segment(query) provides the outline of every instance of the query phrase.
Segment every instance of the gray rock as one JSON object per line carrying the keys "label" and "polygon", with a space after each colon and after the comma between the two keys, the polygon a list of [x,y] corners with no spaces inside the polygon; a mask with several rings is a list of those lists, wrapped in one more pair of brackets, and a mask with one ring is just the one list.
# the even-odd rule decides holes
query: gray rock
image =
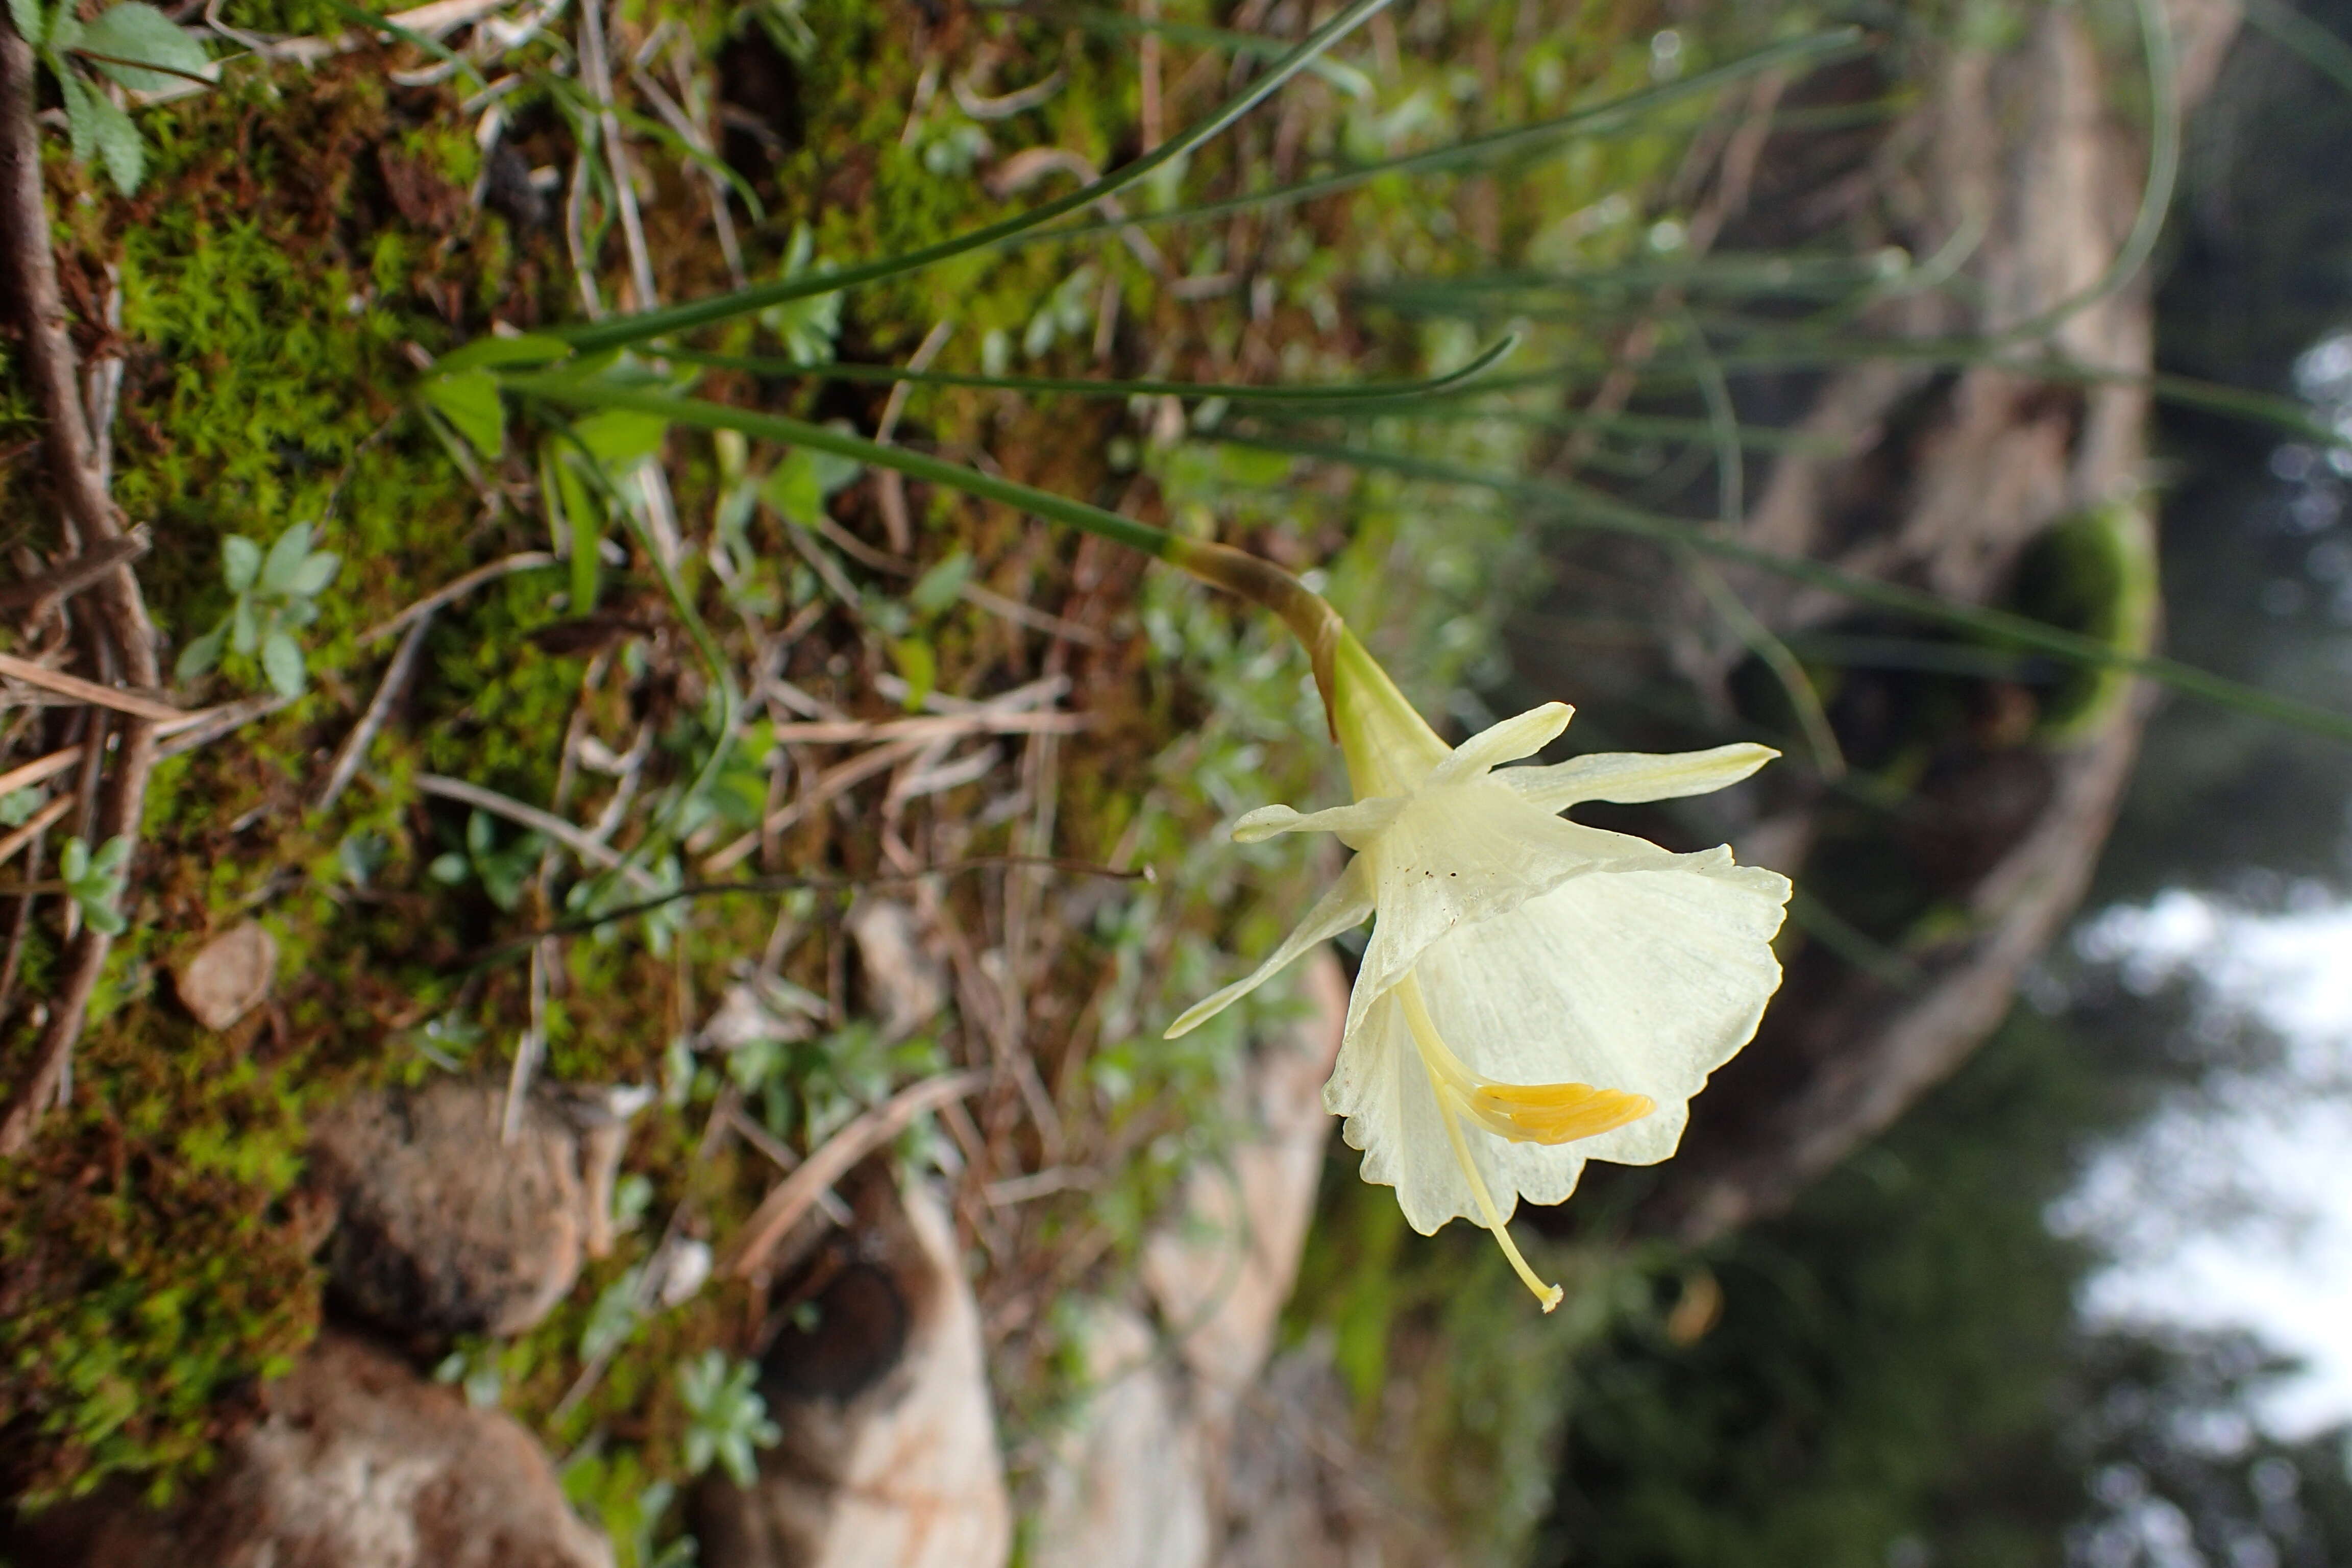
{"label": "gray rock", "polygon": [[106,1494],[36,1519],[5,1544],[17,1561],[54,1568],[613,1568],[610,1545],[570,1510],[549,1460],[520,1426],[500,1413],[471,1409],[454,1391],[427,1382],[389,1353],[331,1331],[319,1340],[289,1377],[266,1390],[266,1415],[229,1443],[215,1476],[194,1499],[167,1513],[141,1507],[133,1497]]}
{"label": "gray rock", "polygon": [[[1327,948],[1301,963],[1297,984],[1312,1010],[1294,1026],[1258,1039],[1234,1090],[1234,1109],[1251,1128],[1214,1167],[1197,1168],[1171,1215],[1145,1239],[1141,1270],[1144,1301],[1088,1303],[1076,1339],[1093,1386],[1061,1426],[1045,1455],[1029,1559],[1034,1568],[1207,1568],[1262,1521],[1264,1498],[1236,1509],[1235,1432],[1250,1434],[1254,1465],[1267,1446],[1256,1411],[1277,1326],[1293,1285],[1332,1127],[1320,1093],[1339,1048],[1348,1003],[1348,982]],[[1302,1553],[1287,1568],[1319,1568],[1320,1559],[1286,1536]]]}
{"label": "gray rock", "polygon": [[330,1112],[314,1127],[311,1154],[315,1177],[341,1210],[327,1252],[332,1294],[342,1310],[396,1333],[516,1335],[541,1322],[577,1280],[589,1228],[580,1137],[572,1120],[536,1100],[527,1106],[514,1141],[501,1140],[504,1091],[495,1085],[439,1080],[418,1090],[367,1093]]}
{"label": "gray rock", "polygon": [[979,1317],[942,1205],[920,1185],[900,1192],[883,1157],[861,1164],[841,1186],[855,1210],[855,1227],[782,1292],[785,1300],[806,1291],[814,1321],[788,1323],[762,1359],[762,1391],[782,1434],[779,1446],[762,1454],[757,1483],[745,1489],[714,1478],[693,1494],[694,1526],[705,1568],[1002,1568],[1011,1554],[1012,1520],[986,1384]]}
{"label": "gray rock", "polygon": [[207,1029],[226,1030],[269,994],[279,954],[274,940],[258,922],[248,920],[209,940],[174,970],[175,991],[192,1016]]}

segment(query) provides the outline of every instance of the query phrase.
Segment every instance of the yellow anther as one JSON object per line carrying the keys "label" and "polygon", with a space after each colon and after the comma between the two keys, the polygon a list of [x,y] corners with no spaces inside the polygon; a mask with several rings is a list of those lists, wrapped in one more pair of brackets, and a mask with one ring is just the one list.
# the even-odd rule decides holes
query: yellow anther
{"label": "yellow anther", "polygon": [[1523,1085],[1488,1081],[1476,1088],[1469,1097],[1469,1108],[1484,1127],[1508,1140],[1554,1145],[1602,1134],[1647,1115],[1655,1109],[1654,1101],[1645,1096],[1580,1084]]}

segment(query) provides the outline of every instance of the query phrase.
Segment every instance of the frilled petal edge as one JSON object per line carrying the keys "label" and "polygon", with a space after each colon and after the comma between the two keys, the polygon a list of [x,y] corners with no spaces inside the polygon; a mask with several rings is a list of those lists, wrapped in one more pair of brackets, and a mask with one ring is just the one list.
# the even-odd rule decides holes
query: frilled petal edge
{"label": "frilled petal edge", "polygon": [[[1648,1164],[1670,1156],[1681,1138],[1687,1104],[1711,1075],[1751,1039],[1781,973],[1770,944],[1783,920],[1790,882],[1774,872],[1736,864],[1727,849],[1570,881],[1508,916],[1466,929],[1428,949],[1414,968],[1437,1025],[1472,1072],[1508,1083],[1588,1083],[1650,1099],[1653,1113],[1571,1144],[1581,1157]],[[1522,1186],[1531,1201],[1550,1201]]]}
{"label": "frilled petal edge", "polygon": [[[1348,1036],[1323,1097],[1328,1111],[1344,1118],[1343,1139],[1363,1154],[1359,1175],[1368,1184],[1394,1186],[1406,1221],[1421,1235],[1431,1235],[1456,1217],[1486,1226],[1476,1195],[1453,1148],[1437,1088],[1413,1050],[1402,1009],[1392,994],[1373,1005],[1361,1026]],[[1469,1130],[1465,1143],[1506,1223],[1522,1197],[1540,1205],[1562,1202],[1572,1194],[1587,1159],[1581,1145],[1508,1144],[1480,1131]]]}
{"label": "frilled petal edge", "polygon": [[1299,924],[1258,968],[1244,979],[1227,986],[1187,1009],[1168,1027],[1163,1037],[1172,1039],[1184,1035],[1251,992],[1316,945],[1358,925],[1372,915],[1375,907],[1363,858],[1358,856],[1350,863]]}

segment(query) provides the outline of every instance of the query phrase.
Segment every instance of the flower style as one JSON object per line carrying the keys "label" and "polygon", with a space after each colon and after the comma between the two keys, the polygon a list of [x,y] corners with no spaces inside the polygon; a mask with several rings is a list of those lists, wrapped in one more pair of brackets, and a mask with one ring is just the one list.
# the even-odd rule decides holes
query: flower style
{"label": "flower style", "polygon": [[1770,948],[1791,885],[1777,872],[1736,865],[1727,846],[1688,855],[1561,818],[1563,809],[1583,801],[1643,802],[1710,792],[1743,779],[1778,753],[1743,743],[1682,754],[1593,753],[1559,765],[1496,769],[1538,751],[1565,729],[1572,710],[1555,702],[1506,721],[1449,750],[1350,633],[1338,631],[1324,689],[1357,800],[1307,815],[1276,805],[1244,816],[1234,835],[1245,843],[1290,831],[1333,831],[1357,853],[1338,881],[1256,972],[1187,1010],[1167,1031],[1179,1037],[1251,991],[1315,945],[1376,916],[1351,997],[1341,1051],[1324,1094],[1370,1182],[1395,1185],[1407,1221],[1426,1236],[1458,1215],[1487,1227],[1549,1312],[1562,1295],[1534,1274],[1507,1230],[1517,1201],[1555,1204],[1570,1196],[1588,1159],[1652,1164],[1675,1152],[1693,1094],[1751,1037],[1781,973]]}

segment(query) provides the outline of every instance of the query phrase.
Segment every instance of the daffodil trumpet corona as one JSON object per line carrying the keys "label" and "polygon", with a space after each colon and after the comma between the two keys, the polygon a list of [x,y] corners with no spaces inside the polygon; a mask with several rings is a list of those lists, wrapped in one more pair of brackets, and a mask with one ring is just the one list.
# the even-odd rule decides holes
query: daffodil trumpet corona
{"label": "daffodil trumpet corona", "polygon": [[1244,843],[1291,831],[1333,832],[1355,853],[1337,881],[1255,972],[1186,1010],[1166,1031],[1171,1039],[1199,1026],[1320,943],[1372,919],[1326,1099],[1370,1182],[1395,1186],[1406,1220],[1426,1236],[1457,1216],[1486,1227],[1548,1312],[1562,1297],[1521,1255],[1507,1228],[1518,1200],[1555,1205],[1570,1195],[1588,1160],[1652,1164],[1675,1152],[1693,1095],[1751,1037],[1781,974],[1771,948],[1791,886],[1776,872],[1737,865],[1727,847],[1679,855],[1634,837],[1580,825],[1559,815],[1580,802],[1639,803],[1712,792],[1743,779],[1778,753],[1749,743],[1680,754],[1594,753],[1553,765],[1502,766],[1532,756],[1563,732],[1572,710],[1549,702],[1448,748],[1324,601],[1270,563],[1220,546],[1170,537],[1158,552],[1171,563],[1276,610],[1305,643],[1351,782],[1352,804],[1307,813],[1271,805],[1242,816],[1234,836]]}

